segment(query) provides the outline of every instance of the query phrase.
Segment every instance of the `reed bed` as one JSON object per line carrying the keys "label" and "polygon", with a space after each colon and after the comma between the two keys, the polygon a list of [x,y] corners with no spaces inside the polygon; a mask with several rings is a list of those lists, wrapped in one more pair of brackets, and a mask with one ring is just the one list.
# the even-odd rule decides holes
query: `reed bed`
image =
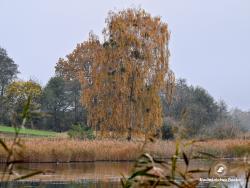
{"label": "reed bed", "polygon": [[[115,140],[98,140],[88,141],[56,138],[52,139],[48,138],[24,138],[22,149],[20,156],[16,156],[16,160],[20,159],[24,162],[76,162],[99,161],[131,161],[136,160],[143,151],[142,150],[143,142],[136,141],[136,142],[121,141]],[[187,152],[192,148],[194,153],[200,151],[210,153],[219,157],[237,157],[250,156],[250,140],[211,140],[195,142],[191,146],[186,148]],[[163,158],[170,158],[174,154],[176,141],[155,141],[157,142],[147,144],[143,149],[156,157]],[[3,148],[0,147],[0,162],[5,162],[7,156]],[[7,144],[11,144],[11,140],[6,140]],[[181,144],[186,143],[191,141],[182,141]]]}

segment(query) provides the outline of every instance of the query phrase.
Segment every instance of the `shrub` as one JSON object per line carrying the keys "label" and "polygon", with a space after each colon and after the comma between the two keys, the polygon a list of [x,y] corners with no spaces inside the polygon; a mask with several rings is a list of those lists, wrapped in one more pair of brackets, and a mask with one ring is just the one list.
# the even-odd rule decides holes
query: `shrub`
{"label": "shrub", "polygon": [[162,134],[162,139],[165,140],[173,139],[174,137],[173,130],[171,124],[171,122],[165,119],[163,123],[162,130],[161,128]]}
{"label": "shrub", "polygon": [[91,128],[84,125],[78,124],[74,124],[76,125],[72,125],[71,129],[68,132],[68,134],[70,138],[85,139],[89,139],[91,140],[95,138],[93,131]]}

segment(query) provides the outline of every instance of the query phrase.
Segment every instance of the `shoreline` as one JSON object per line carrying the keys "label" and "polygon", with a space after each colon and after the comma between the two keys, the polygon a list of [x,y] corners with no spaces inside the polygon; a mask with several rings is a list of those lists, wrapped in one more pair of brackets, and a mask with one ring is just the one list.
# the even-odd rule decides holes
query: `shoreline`
{"label": "shoreline", "polygon": [[[87,163],[103,163],[101,162],[110,163],[133,163],[137,161],[135,160],[98,160],[92,161],[94,160],[86,161],[82,160],[84,161],[59,161],[61,162],[55,161],[44,161],[38,162],[34,161],[28,162],[29,161],[19,162],[15,162],[15,164],[59,164],[64,164]],[[219,157],[221,158],[216,158],[216,160],[234,161],[238,161],[242,162],[246,160],[247,159],[243,157],[236,158],[224,157]],[[169,157],[167,158],[154,158],[157,160],[171,160],[171,158]],[[199,160],[204,161],[208,159],[197,158],[195,159],[190,159],[193,160]],[[183,158],[179,158],[178,160],[177,158],[177,162],[182,162],[183,160]],[[6,162],[0,161],[0,165],[2,165],[6,164]],[[250,158],[247,158],[249,161],[248,163],[250,164]]]}

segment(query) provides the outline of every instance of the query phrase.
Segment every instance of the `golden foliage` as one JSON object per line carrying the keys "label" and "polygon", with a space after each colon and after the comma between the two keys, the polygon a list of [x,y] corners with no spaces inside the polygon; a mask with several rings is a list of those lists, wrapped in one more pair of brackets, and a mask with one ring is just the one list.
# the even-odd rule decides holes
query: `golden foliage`
{"label": "golden foliage", "polygon": [[82,85],[83,91],[82,102],[88,110],[88,124],[100,131],[113,131],[117,134],[128,130],[130,138],[132,131],[141,131],[144,133],[154,133],[162,124],[162,117],[161,96],[171,95],[174,79],[173,73],[169,70],[169,52],[168,48],[169,34],[167,24],[161,22],[159,17],[152,17],[142,9],[128,9],[117,13],[110,12],[106,22],[107,26],[103,29],[104,43],[100,42],[97,36],[90,34],[88,41],[78,44],[75,50],[64,59],[59,59],[56,69],[59,74],[69,79],[79,79]]}
{"label": "golden foliage", "polygon": [[33,99],[37,99],[42,94],[42,90],[41,86],[33,81],[13,81],[8,87],[6,93],[8,98],[12,98],[13,100],[17,102],[21,102],[23,103],[27,101],[30,96]]}

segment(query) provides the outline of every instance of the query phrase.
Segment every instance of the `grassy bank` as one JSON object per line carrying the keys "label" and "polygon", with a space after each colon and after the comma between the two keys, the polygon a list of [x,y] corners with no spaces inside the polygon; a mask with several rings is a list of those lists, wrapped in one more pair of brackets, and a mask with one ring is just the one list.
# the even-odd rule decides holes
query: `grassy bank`
{"label": "grassy bank", "polygon": [[[83,161],[122,161],[135,160],[141,153],[142,142],[133,142],[110,140],[101,140],[87,141],[63,139],[37,138],[23,139],[22,160],[25,162],[60,162]],[[193,144],[192,148],[195,152],[200,151],[211,153],[219,157],[237,157],[250,156],[250,141],[242,140],[210,140],[212,141],[198,142]],[[163,158],[169,158],[174,154],[175,148],[175,141],[158,141],[155,143],[151,143],[146,146],[145,150],[155,156]],[[6,154],[2,147],[0,149],[0,161],[3,162],[6,160]],[[190,151],[190,147],[185,149]]]}
{"label": "grassy bank", "polygon": [[[24,129],[20,129],[19,134],[23,135],[40,136],[48,136],[46,137],[52,136],[56,136],[57,133],[52,131],[48,131],[38,130],[23,128]],[[11,127],[0,125],[0,133],[7,134],[14,134],[16,131],[14,127]]]}

